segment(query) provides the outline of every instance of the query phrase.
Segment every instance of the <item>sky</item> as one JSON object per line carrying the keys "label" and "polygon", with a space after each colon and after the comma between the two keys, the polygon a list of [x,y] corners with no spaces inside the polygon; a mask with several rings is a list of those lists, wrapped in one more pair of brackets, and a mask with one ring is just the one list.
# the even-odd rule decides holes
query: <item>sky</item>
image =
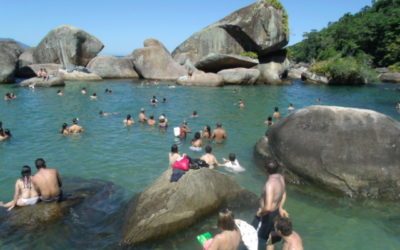
{"label": "sky", "polygon": [[[171,51],[194,33],[232,13],[232,12],[255,2],[255,0],[203,0],[199,1],[183,0],[90,0],[70,0],[66,1],[56,0],[30,0],[20,1],[0,0],[2,12],[0,16],[0,38],[12,38],[30,46],[36,46],[49,31],[63,24],[68,24],[82,29],[95,36],[102,41],[105,46],[101,54],[106,55],[129,55],[134,49],[143,47],[143,41],[148,38],[155,38],[161,41]],[[303,33],[314,29],[318,30],[327,26],[328,22],[332,22],[337,20],[346,13],[355,13],[365,6],[371,4],[371,0],[281,0],[289,15],[290,37],[290,45],[301,41]]]}

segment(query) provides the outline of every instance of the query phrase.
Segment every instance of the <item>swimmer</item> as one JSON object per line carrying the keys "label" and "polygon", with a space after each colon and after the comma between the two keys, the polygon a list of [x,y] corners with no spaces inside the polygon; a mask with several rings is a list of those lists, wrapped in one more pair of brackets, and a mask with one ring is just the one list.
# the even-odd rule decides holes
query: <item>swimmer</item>
{"label": "swimmer", "polygon": [[19,207],[25,206],[32,205],[36,204],[39,200],[39,196],[36,185],[33,184],[31,174],[31,168],[28,166],[23,166],[21,173],[21,178],[16,181],[15,186],[15,191],[13,200],[5,204],[2,203],[4,202],[0,202],[0,205],[6,208],[8,208],[8,211],[12,210],[15,206],[21,206]]}
{"label": "swimmer", "polygon": [[194,137],[191,142],[192,147],[190,148],[195,151],[201,150],[202,144],[201,136],[200,132],[196,132],[194,135]]}
{"label": "swimmer", "polygon": [[281,116],[279,110],[279,108],[277,107],[274,108],[273,118],[277,120],[279,120]]}
{"label": "swimmer", "polygon": [[153,96],[151,100],[150,99],[150,104],[154,106],[157,105],[158,101],[156,97],[157,96]]}
{"label": "swimmer", "polygon": [[63,123],[63,124],[60,130],[60,133],[64,135],[69,135],[68,124],[67,123]]}
{"label": "swimmer", "polygon": [[210,244],[206,249],[208,250],[229,249],[238,249],[241,241],[241,236],[240,232],[235,223],[233,213],[228,209],[223,209],[219,214],[218,219],[218,223],[217,221],[218,228],[222,230],[222,232],[213,237]]}
{"label": "swimmer", "polygon": [[91,100],[97,100],[97,94],[95,93],[93,93],[90,97]]}
{"label": "swimmer", "polygon": [[126,126],[130,126],[134,124],[134,120],[132,118],[130,114],[128,114],[126,118],[126,119],[123,120],[123,122],[125,125]]}
{"label": "swimmer", "polygon": [[216,130],[215,128],[212,135],[212,139],[215,140],[216,143],[222,143],[227,139],[227,135],[225,129],[222,128],[222,124],[221,123],[217,123],[216,126]]}
{"label": "swimmer", "polygon": [[205,148],[205,154],[199,159],[203,160],[208,164],[210,169],[214,169],[216,167],[221,165],[217,160],[215,156],[212,153],[212,147],[209,145],[208,144]]}
{"label": "swimmer", "polygon": [[84,86],[81,90],[81,94],[86,95],[87,93],[87,91],[85,87]]}
{"label": "swimmer", "polygon": [[270,127],[274,124],[271,116],[270,115],[264,123],[269,127]]}
{"label": "swimmer", "polygon": [[164,114],[160,116],[158,120],[158,124],[160,129],[166,129],[168,126],[168,121]]}
{"label": "swimmer", "polygon": [[278,217],[277,221],[275,223],[275,229],[278,235],[282,238],[284,242],[283,243],[282,249],[287,250],[302,250],[304,249],[302,240],[299,234],[293,230],[292,221],[288,218],[282,217]]}
{"label": "swimmer", "polygon": [[60,90],[58,90],[57,93],[58,96],[63,96],[63,92]]}
{"label": "swimmer", "polygon": [[153,115],[151,115],[147,121],[147,123],[149,126],[153,126],[157,123],[156,122]]}
{"label": "swimmer", "polygon": [[245,105],[242,99],[240,99],[238,103],[239,108],[241,108],[241,109],[245,107]]}
{"label": "swimmer", "polygon": [[234,153],[230,153],[229,156],[229,160],[225,160],[227,159],[223,158],[224,163],[219,165],[219,166],[223,166],[228,170],[234,172],[242,172],[246,170],[240,165],[240,164],[236,158],[236,156]]}
{"label": "swimmer", "polygon": [[9,129],[6,129],[0,128],[0,141],[3,141],[8,139],[12,137],[11,133]]}
{"label": "swimmer", "polygon": [[290,103],[288,108],[288,112],[290,113],[294,111],[295,109],[292,103]]}
{"label": "swimmer", "polygon": [[188,128],[188,123],[185,121],[181,124],[180,129],[180,136],[179,134],[180,139],[186,139],[187,133],[190,133],[191,132],[189,126]]}
{"label": "swimmer", "polygon": [[71,134],[76,134],[81,133],[85,130],[80,126],[78,124],[79,119],[78,118],[74,118],[72,121],[73,125],[72,125],[68,128],[68,132]]}
{"label": "swimmer", "polygon": [[197,118],[198,116],[198,115],[197,111],[193,111],[191,117],[192,118]]}
{"label": "swimmer", "polygon": [[168,100],[164,97],[162,101],[162,103],[166,103],[167,101]]}
{"label": "swimmer", "polygon": [[206,125],[203,129],[202,134],[202,138],[204,138],[210,140],[212,135],[210,126],[208,125]]}
{"label": "swimmer", "polygon": [[143,108],[141,108],[139,115],[139,122],[143,123],[146,122],[148,118],[146,117],[145,113],[145,109]]}

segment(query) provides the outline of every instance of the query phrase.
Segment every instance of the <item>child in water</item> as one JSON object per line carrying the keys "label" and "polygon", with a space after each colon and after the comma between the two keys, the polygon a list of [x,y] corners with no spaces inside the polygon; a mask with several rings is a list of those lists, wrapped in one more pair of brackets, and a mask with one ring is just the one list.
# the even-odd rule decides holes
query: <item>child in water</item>
{"label": "child in water", "polygon": [[227,170],[232,172],[236,172],[236,173],[245,171],[245,169],[241,166],[236,158],[236,156],[234,153],[230,153],[229,156],[229,160],[225,160],[227,159],[223,158],[224,163],[219,166],[224,166]]}

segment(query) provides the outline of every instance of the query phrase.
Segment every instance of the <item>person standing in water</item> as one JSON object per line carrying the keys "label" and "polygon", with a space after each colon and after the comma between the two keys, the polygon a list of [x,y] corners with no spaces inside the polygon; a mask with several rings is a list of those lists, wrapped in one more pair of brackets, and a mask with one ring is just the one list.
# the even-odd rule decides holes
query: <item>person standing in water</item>
{"label": "person standing in water", "polygon": [[229,209],[225,209],[220,212],[219,213],[217,225],[217,227],[223,231],[212,238],[210,245],[205,248],[207,250],[235,250],[239,249],[239,247],[241,240],[241,236],[240,232],[235,223],[233,213]]}
{"label": "person standing in water", "polygon": [[4,202],[0,202],[0,206],[2,206],[8,209],[8,211],[12,210],[15,206],[21,206],[19,207],[25,206],[32,205],[36,204],[39,200],[39,194],[35,185],[33,184],[31,174],[31,168],[28,166],[23,166],[21,173],[21,178],[16,181],[15,186],[15,191],[13,200],[5,204],[2,203]]}
{"label": "person standing in water", "polygon": [[208,144],[205,148],[205,153],[200,159],[205,161],[209,166],[210,169],[214,169],[216,167],[220,165],[216,158],[212,153],[212,147],[209,145]]}
{"label": "person standing in water", "polygon": [[134,124],[134,120],[132,118],[130,114],[128,114],[126,118],[126,119],[123,120],[124,125],[126,126],[130,126]]}
{"label": "person standing in water", "polygon": [[212,135],[212,139],[215,140],[216,143],[220,143],[224,142],[227,138],[227,136],[226,131],[222,128],[222,124],[218,123],[216,125],[216,130],[215,128]]}
{"label": "person standing in water", "polygon": [[293,230],[292,222],[289,218],[285,218],[279,217],[275,224],[275,228],[277,232],[278,235],[282,238],[284,242],[282,248],[284,250],[302,250],[304,249],[302,240],[299,234]]}
{"label": "person standing in water", "polygon": [[139,122],[144,123],[146,122],[148,118],[147,117],[145,114],[145,109],[143,108],[141,108],[139,115]]}
{"label": "person standing in water", "polygon": [[63,123],[62,127],[61,128],[60,133],[63,135],[69,135],[68,126],[68,124],[67,123]]}
{"label": "person standing in water", "polygon": [[279,108],[277,107],[274,108],[273,118],[277,120],[279,120],[281,116],[279,110]]}
{"label": "person standing in water", "polygon": [[241,98],[238,103],[239,108],[241,108],[241,109],[245,107],[245,106],[244,102]]}
{"label": "person standing in water", "polygon": [[73,124],[68,128],[68,132],[71,134],[75,134],[82,133],[84,131],[83,127],[79,126],[78,123],[78,118],[74,118],[72,121]]}
{"label": "person standing in water", "polygon": [[268,242],[267,243],[266,249],[274,249],[273,244],[280,240],[279,238],[273,237],[275,232],[274,227],[274,221],[278,216],[284,217],[288,217],[288,213],[283,208],[284,204],[286,200],[286,194],[284,177],[278,172],[278,166],[276,162],[269,162],[266,167],[269,175],[264,187],[262,195],[260,201],[260,206],[257,212],[252,224],[258,233],[258,237]]}
{"label": "person standing in water", "polygon": [[46,202],[61,201],[62,197],[62,189],[61,191],[62,184],[60,175],[56,169],[47,168],[46,164],[44,159],[38,158],[35,162],[36,167],[38,171],[32,178],[33,184],[37,187],[40,194],[40,201]]}

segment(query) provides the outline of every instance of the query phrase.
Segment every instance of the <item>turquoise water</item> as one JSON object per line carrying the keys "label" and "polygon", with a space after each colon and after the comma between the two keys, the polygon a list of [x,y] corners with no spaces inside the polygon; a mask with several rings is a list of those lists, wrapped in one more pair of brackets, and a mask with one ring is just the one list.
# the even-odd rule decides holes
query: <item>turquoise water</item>
{"label": "turquoise water", "polygon": [[[63,88],[65,96],[56,96],[57,88],[39,89],[16,88],[11,85],[0,85],[0,97],[11,91],[17,95],[17,99],[10,102],[0,100],[0,119],[5,127],[11,130],[14,138],[0,143],[0,200],[8,200],[12,198],[15,179],[19,177],[21,167],[26,164],[32,167],[35,159],[39,157],[46,159],[48,166],[58,168],[63,177],[80,177],[88,179],[99,179],[112,182],[116,185],[116,191],[100,202],[101,209],[89,206],[78,211],[79,220],[73,219],[78,215],[71,213],[63,221],[28,234],[22,230],[10,233],[0,226],[0,248],[23,248],[30,244],[35,248],[56,249],[64,248],[118,248],[122,216],[117,210],[124,207],[129,199],[149,185],[168,167],[168,153],[171,145],[176,142],[171,128],[187,120],[191,129],[196,132],[208,124],[213,128],[216,122],[221,122],[228,132],[228,141],[222,145],[214,145],[214,152],[219,160],[233,151],[247,171],[234,177],[238,183],[256,194],[260,193],[266,177],[262,168],[256,165],[253,156],[254,143],[265,133],[264,119],[272,113],[275,106],[279,106],[284,116],[289,103],[293,103],[296,108],[313,105],[319,97],[322,105],[334,105],[373,109],[391,116],[400,121],[400,115],[395,109],[395,103],[400,100],[400,92],[395,85],[376,85],[361,87],[332,87],[307,85],[297,82],[289,86],[267,86],[208,88],[171,87],[167,84],[153,85],[143,82],[121,81],[105,81],[94,83],[72,83]],[[295,229],[302,235],[306,249],[400,249],[400,206],[395,203],[385,203],[357,201],[336,197],[317,189],[289,186],[287,208],[294,221]],[[205,230],[215,229],[213,217],[175,237],[148,245],[144,249],[200,249],[193,237]],[[137,116],[141,107],[146,109],[147,114],[157,117],[163,113],[169,118],[170,127],[166,133],[137,123]],[[86,131],[83,135],[64,137],[58,132],[63,122],[71,123],[73,117],[79,117],[79,121]],[[190,134],[187,141],[180,143],[180,151],[195,157],[201,154],[189,151]],[[136,122],[133,127],[125,128],[121,120],[131,113]],[[89,94],[96,92],[99,97],[95,102],[79,92],[82,87],[86,87]],[[250,220],[254,211],[240,211],[237,216]],[[161,101],[156,107],[150,106],[150,99],[154,94]],[[247,104],[242,111],[235,105],[240,98]],[[105,117],[98,116],[99,110],[118,113]],[[198,110],[199,118],[189,118],[193,110]],[[114,90],[112,95],[103,94],[106,87]],[[163,97],[167,98],[167,103],[161,103]]]}

